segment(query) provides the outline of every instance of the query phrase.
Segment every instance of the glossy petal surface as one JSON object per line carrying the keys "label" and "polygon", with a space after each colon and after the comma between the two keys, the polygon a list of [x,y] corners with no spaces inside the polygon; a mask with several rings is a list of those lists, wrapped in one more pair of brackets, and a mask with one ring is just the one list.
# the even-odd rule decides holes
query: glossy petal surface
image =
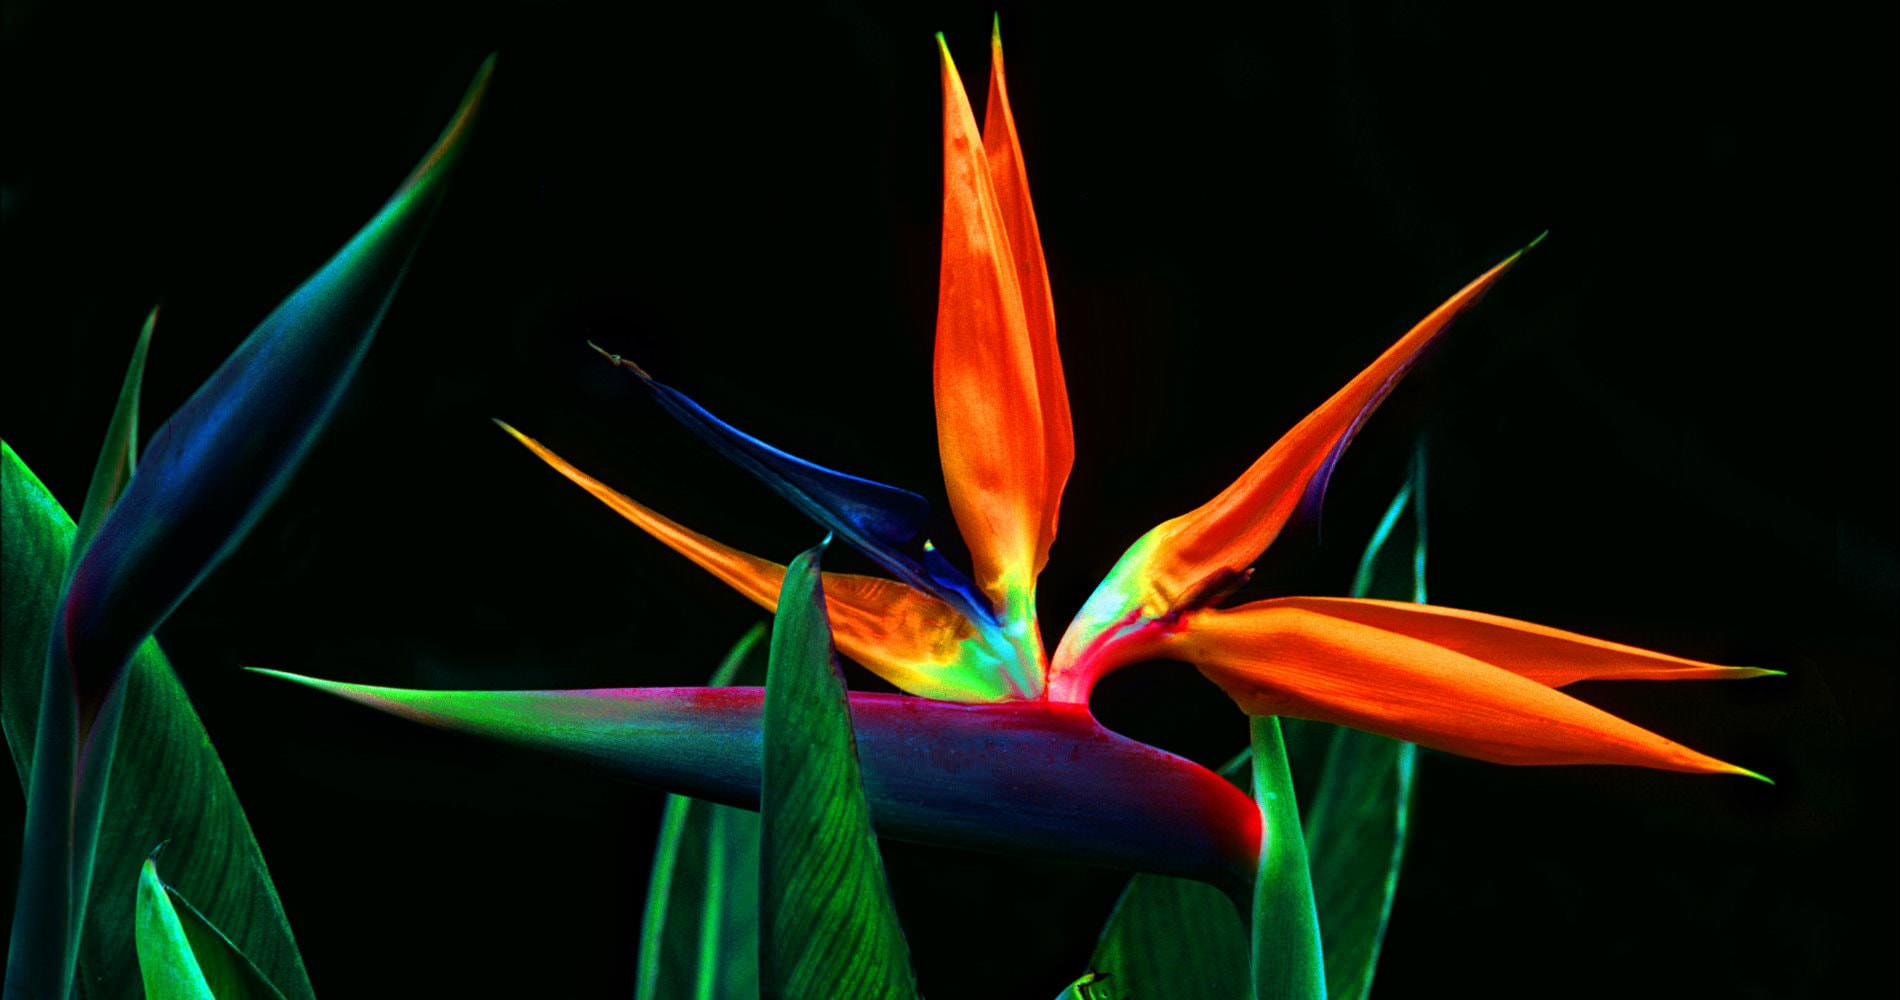
{"label": "glossy petal surface", "polygon": [[[1042,386],[1060,387],[1059,371],[1046,379],[1037,367],[1058,368],[1041,259],[1019,264],[991,168],[992,154],[979,130],[958,72],[939,36],[944,116],[944,217],[933,378],[939,445],[950,506],[974,561],[973,576],[1005,622],[1032,620],[1035,581],[1052,541],[1055,512],[1050,502],[1068,473],[1067,395],[1045,402]],[[1017,237],[1028,241],[1035,231],[1018,146],[1005,109],[992,124],[994,159],[1009,171],[1008,207]],[[1025,270],[1030,282],[1040,284],[1038,331],[1032,334],[1022,289]],[[992,108],[1006,103],[999,63],[994,67]],[[1039,642],[1033,665],[1038,694],[1041,669]]]}
{"label": "glossy petal surface", "polygon": [[1163,615],[1216,601],[1248,577],[1252,566],[1300,506],[1323,489],[1327,474],[1364,419],[1405,375],[1420,355],[1463,311],[1472,306],[1521,255],[1522,250],[1479,277],[1431,313],[1350,382],[1288,432],[1231,485],[1198,509],[1154,527],[1131,546],[1088,600],[1062,639],[1051,668],[1053,695],[1067,701],[1081,699],[1100,674],[1131,661],[1132,652],[1120,645]]}
{"label": "glossy petal surface", "polygon": [[[991,635],[938,599],[900,582],[859,575],[826,573],[824,585],[837,644],[844,653],[902,689],[923,696],[963,702],[1001,701],[1019,695],[1006,685],[1001,653]],[[535,440],[498,421],[499,425],[545,462],[624,517],[765,609],[774,611],[785,569],[782,565],[739,551],[677,524],[588,475]]]}
{"label": "glossy petal surface", "polygon": [[1203,610],[1182,615],[1165,630],[1157,630],[1152,653],[1194,663],[1251,715],[1286,715],[1335,723],[1493,762],[1511,764],[1620,764],[1689,772],[1752,774],[1663,738],[1519,674],[1420,639],[1269,600],[1229,610]]}
{"label": "glossy petal surface", "polygon": [[629,360],[600,351],[616,365],[633,373],[652,393],[663,409],[726,457],[754,475],[791,504],[905,582],[938,598],[977,620],[989,621],[992,612],[975,595],[968,580],[945,562],[926,558],[931,507],[924,497],[902,489],[836,471],[787,453],[722,421],[681,392],[656,380]]}

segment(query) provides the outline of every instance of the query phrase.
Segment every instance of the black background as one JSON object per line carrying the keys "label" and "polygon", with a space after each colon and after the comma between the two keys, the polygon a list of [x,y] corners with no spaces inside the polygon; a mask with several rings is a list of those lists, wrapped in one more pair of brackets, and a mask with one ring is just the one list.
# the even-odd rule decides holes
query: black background
{"label": "black background", "polygon": [[[1339,593],[1421,427],[1431,436],[1432,598],[1706,659],[1786,669],[1789,677],[1738,684],[1595,685],[1586,698],[1780,784],[1610,768],[1511,769],[1428,753],[1379,983],[1384,994],[1813,996],[1892,985],[1896,623],[1893,21],[1744,5],[1694,13],[1641,4],[1002,5],[1011,87],[1051,269],[1080,450],[1041,603],[1051,638],[1129,540],[1207,497],[1430,307],[1543,229],[1552,234],[1385,405],[1338,468],[1323,524],[1277,544],[1245,595]],[[237,671],[239,663],[405,686],[487,688],[695,683],[758,612],[532,460],[487,423],[499,415],[641,500],[723,540],[784,561],[820,533],[676,427],[583,346],[589,336],[629,355],[738,425],[812,459],[940,496],[928,378],[938,250],[940,109],[933,32],[942,29],[980,101],[991,6],[941,3],[635,9],[631,4],[271,4],[244,13],[8,1],[0,18],[1,433],[75,510],[143,312],[164,303],[143,398],[154,428],[267,311],[367,219],[438,130],[484,53],[501,51],[490,99],[459,178],[338,417],[280,504],[161,631],[246,806],[323,995],[626,996],[659,796],[538,757],[410,725]],[[928,995],[1050,997],[1082,967],[1120,876],[888,844],[894,888]],[[1096,707],[1110,725],[1205,761],[1244,744],[1242,717],[1191,670],[1151,664],[1106,681]],[[17,858],[19,811],[8,804],[0,848]]]}

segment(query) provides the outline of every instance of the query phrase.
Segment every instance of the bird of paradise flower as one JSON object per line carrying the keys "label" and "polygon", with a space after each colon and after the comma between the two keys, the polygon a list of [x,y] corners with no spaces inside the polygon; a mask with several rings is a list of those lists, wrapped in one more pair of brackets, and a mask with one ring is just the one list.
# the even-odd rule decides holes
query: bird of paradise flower
{"label": "bird of paradise flower", "polygon": [[[864,782],[880,832],[904,839],[1075,860],[1198,878],[1237,892],[1253,878],[1262,842],[1261,812],[1246,795],[1201,766],[1104,729],[1087,708],[1093,685],[1113,669],[1155,658],[1191,662],[1250,715],[1318,719],[1500,764],[1624,764],[1695,773],[1756,775],[1633,725],[1558,690],[1581,680],[1739,679],[1774,671],[1717,666],[1479,612],[1359,598],[1281,597],[1222,607],[1295,514],[1318,505],[1330,472],[1356,431],[1422,353],[1521,257],[1520,250],[1455,293],[1266,451],[1232,484],[1201,507],[1154,527],[1132,544],[1071,622],[1052,654],[1044,651],[1035,588],[1047,560],[1075,450],[1048,277],[997,38],[993,36],[985,124],[981,130],[940,35],[944,106],[944,226],[933,379],[940,453],[951,512],[972,557],[968,575],[951,564],[925,536],[931,508],[923,496],[801,460],[735,428],[626,358],[603,351],[675,418],[890,574],[890,578],[825,572],[821,581],[838,649],[906,693],[850,695]],[[412,719],[572,755],[668,790],[758,808],[762,689],[726,687],[497,692],[404,690],[280,675]],[[787,567],[717,542],[630,499],[505,423],[500,426],[544,461],[642,529],[765,608],[775,609]]]}

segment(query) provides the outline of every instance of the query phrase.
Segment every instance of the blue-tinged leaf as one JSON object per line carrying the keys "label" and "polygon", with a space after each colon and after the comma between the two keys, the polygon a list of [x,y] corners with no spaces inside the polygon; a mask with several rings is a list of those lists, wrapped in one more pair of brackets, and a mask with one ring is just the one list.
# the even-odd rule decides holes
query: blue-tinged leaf
{"label": "blue-tinged leaf", "polygon": [[[152,845],[170,840],[165,854],[167,878],[204,904],[205,917],[231,935],[236,947],[287,995],[305,1000],[312,996],[305,970],[262,856],[217,755],[177,677],[154,640],[147,639],[135,657],[126,682],[125,703],[95,857],[95,873],[79,945],[78,978],[90,997],[137,996],[141,979],[134,951],[134,884]],[[0,442],[0,651],[0,723],[23,787],[27,784],[37,728],[44,651],[74,533],[73,522],[11,448]],[[180,911],[190,932],[190,914]]]}
{"label": "blue-tinged leaf", "polygon": [[71,990],[125,691],[126,668],[141,645],[211,568],[227,556],[285,485],[334,408],[362,356],[445,189],[447,173],[460,155],[493,61],[485,63],[446,131],[385,206],[343,249],[278,307],[154,435],[137,470],[68,574],[47,649],[18,891],[7,968],[6,997],[66,997]]}
{"label": "blue-tinged leaf", "polygon": [[901,580],[942,599],[974,621],[994,626],[996,618],[987,601],[980,598],[970,580],[930,549],[927,534],[932,511],[926,498],[909,491],[828,469],[785,452],[727,424],[681,392],[653,378],[633,362],[589,344],[616,365],[633,373],[652,393],[662,409],[739,466],[754,475],[806,515],[833,532]]}
{"label": "blue-tinged leaf", "polygon": [[[755,812],[678,795],[668,795],[650,877],[640,945],[636,1000],[662,1000],[677,997],[698,1000],[756,1000],[758,993],[758,916],[759,818]],[[709,683],[715,687],[764,681],[763,657],[755,655],[766,633],[764,625],[749,630],[731,650]]]}
{"label": "blue-tinged leaf", "polygon": [[761,801],[760,956],[762,997],[899,1000],[917,995],[907,946],[892,904],[860,774],[845,686],[834,656],[819,577],[819,547],[800,555],[788,568],[774,625],[766,693]]}
{"label": "blue-tinged leaf", "polygon": [[327,421],[363,356],[447,186],[448,175],[463,150],[493,65],[486,62],[442,136],[376,216],[325,265],[281,303],[153,436],[130,483],[75,568],[63,609],[72,648],[64,650],[79,677],[82,705],[94,704],[136,647],[216,564],[226,557],[282,490]]}
{"label": "blue-tinged leaf", "polygon": [[1324,1000],[1327,992],[1320,928],[1298,808],[1277,717],[1250,718],[1253,747],[1253,784],[1264,822],[1259,865],[1254,888],[1252,916],[1252,981],[1255,1000]]}

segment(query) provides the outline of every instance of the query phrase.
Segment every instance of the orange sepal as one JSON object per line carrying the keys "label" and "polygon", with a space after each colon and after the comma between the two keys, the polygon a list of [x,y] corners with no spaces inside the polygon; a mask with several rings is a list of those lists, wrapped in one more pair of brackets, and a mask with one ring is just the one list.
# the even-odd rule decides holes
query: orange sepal
{"label": "orange sepal", "polygon": [[1587,680],[1731,680],[1778,675],[1782,672],[1760,668],[1720,666],[1495,615],[1429,605],[1384,600],[1318,597],[1287,597],[1261,602],[1279,607],[1296,608],[1419,639],[1504,669],[1552,688]]}
{"label": "orange sepal", "polygon": [[1195,595],[1202,584],[1245,571],[1273,541],[1305,497],[1316,476],[1322,475],[1344,443],[1411,367],[1419,355],[1453,320],[1475,303],[1521,255],[1520,251],[1477,278],[1422,320],[1353,379],[1277,441],[1234,482],[1203,506],[1155,529],[1168,537],[1148,570],[1164,593]]}
{"label": "orange sepal", "polygon": [[[823,573],[822,579],[836,644],[841,651],[907,693],[964,702],[1005,701],[1010,689],[978,629],[944,602],[897,581],[853,574]],[[732,548],[674,522],[589,476],[537,441],[501,421],[495,423],[551,467],[658,540],[701,567],[761,607],[774,612],[786,566]]]}
{"label": "orange sepal", "polygon": [[1250,714],[1295,716],[1342,725],[1504,765],[1619,764],[1687,772],[1759,775],[1684,747],[1522,675],[1425,640],[1295,606],[1269,601],[1227,610],[1197,610],[1149,633],[1149,653],[1193,663]]}
{"label": "orange sepal", "polygon": [[[1052,478],[1067,478],[1049,452],[1052,437],[1066,442],[1068,435],[1050,433],[1038,362],[1010,231],[991,176],[991,161],[955,67],[939,35],[944,103],[944,206],[939,301],[933,372],[939,446],[951,510],[972,557],[974,579],[1006,621],[1031,617],[1034,580],[1046,557],[1055,512],[1046,508]],[[1018,175],[1012,182],[1011,213],[1031,227],[1022,238],[1034,235],[1026,192]],[[994,142],[1011,146],[1006,160],[1014,158],[1014,135],[999,121]],[[1046,282],[1037,266],[1033,280],[1042,280],[1042,309],[1047,313]],[[1053,368],[1053,338],[1050,330],[1047,359]],[[1066,404],[1059,415],[1066,425]]]}
{"label": "orange sepal", "polygon": [[1141,631],[1164,615],[1212,603],[1246,580],[1254,562],[1279,534],[1293,514],[1321,490],[1332,466],[1361,423],[1414,364],[1421,352],[1517,261],[1529,245],[1486,272],[1438,307],[1330,398],[1279,439],[1234,482],[1201,507],[1155,526],[1131,545],[1085,603],[1059,642],[1050,671],[1050,690],[1065,699],[1082,699],[1096,678],[1135,659]]}

